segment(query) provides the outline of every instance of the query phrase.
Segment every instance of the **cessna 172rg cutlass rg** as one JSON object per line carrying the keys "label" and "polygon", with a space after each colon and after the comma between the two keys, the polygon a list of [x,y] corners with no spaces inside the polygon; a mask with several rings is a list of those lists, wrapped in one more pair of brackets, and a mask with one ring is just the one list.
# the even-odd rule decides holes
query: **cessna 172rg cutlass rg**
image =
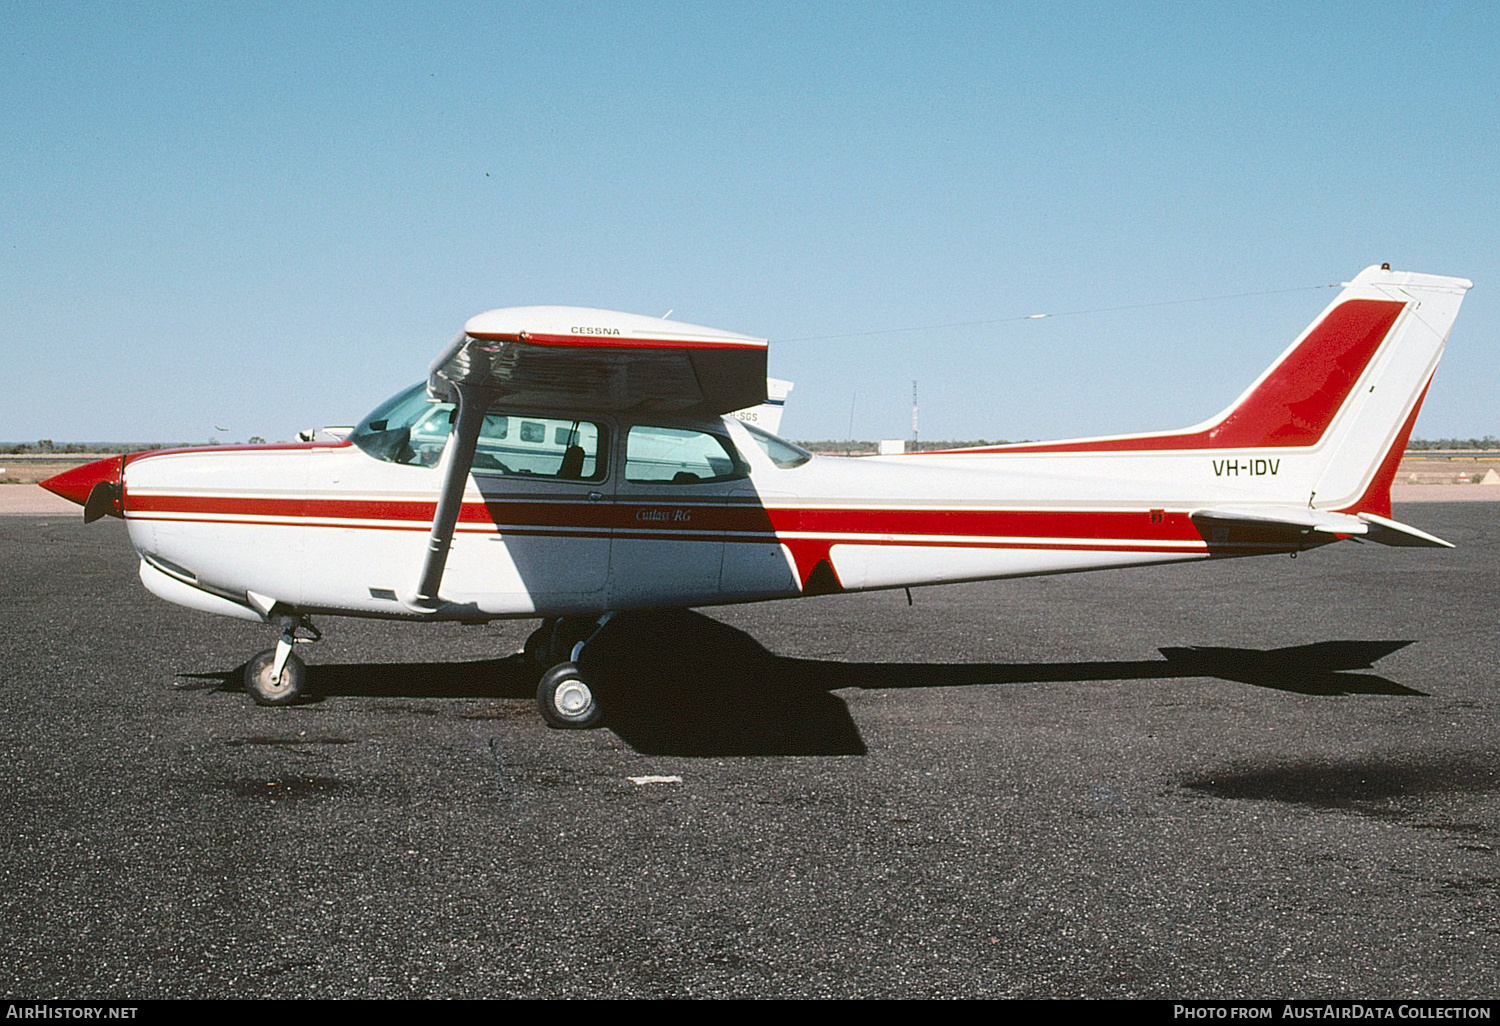
{"label": "cessna 172rg cutlass rg", "polygon": [[303,697],[306,671],[293,646],[318,635],[309,618],[319,614],[441,621],[541,617],[526,650],[545,670],[537,692],[542,714],[553,726],[592,727],[603,711],[577,663],[590,638],[618,610],[706,605],[1293,551],[1349,537],[1402,546],[1448,544],[1391,519],[1390,484],[1469,281],[1389,270],[1388,265],[1365,269],[1235,404],[1201,425],[1177,431],[883,457],[821,458],[726,414],[766,401],[766,341],[656,318],[579,308],[509,308],[477,315],[431,365],[428,379],[378,406],[343,441],[144,452],[98,461],[50,478],[46,487],[85,506],[85,518],[124,517],[147,589],[185,607],[274,624],[279,641],[246,667],[247,689],[260,704],[287,704]]}

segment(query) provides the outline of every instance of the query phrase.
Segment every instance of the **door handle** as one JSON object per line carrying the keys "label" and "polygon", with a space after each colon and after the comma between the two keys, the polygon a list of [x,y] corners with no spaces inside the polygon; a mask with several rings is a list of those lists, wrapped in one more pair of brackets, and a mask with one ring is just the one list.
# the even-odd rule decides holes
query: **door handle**
{"label": "door handle", "polygon": [[603,493],[596,491],[588,491],[587,496],[590,501],[600,501],[603,497]]}

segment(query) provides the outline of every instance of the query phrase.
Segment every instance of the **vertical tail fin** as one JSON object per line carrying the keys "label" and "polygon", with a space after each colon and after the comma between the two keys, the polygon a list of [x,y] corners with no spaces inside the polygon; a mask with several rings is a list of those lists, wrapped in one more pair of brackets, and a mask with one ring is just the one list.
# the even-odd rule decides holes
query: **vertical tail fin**
{"label": "vertical tail fin", "polygon": [[[1470,281],[1459,278],[1394,271],[1384,264],[1364,269],[1254,383],[1222,413],[1193,427],[1173,431],[951,450],[959,456],[1031,454],[1131,455],[1129,475],[1133,480],[1144,473],[1180,483],[1193,499],[1208,504],[1233,501],[1389,517],[1390,487],[1422,401]],[[1167,461],[1150,468],[1135,458],[1149,454]],[[1200,476],[1205,465],[1214,468],[1211,482]],[[1222,458],[1202,461],[1205,449]],[[1096,464],[1090,472],[1104,474],[1104,464]]]}

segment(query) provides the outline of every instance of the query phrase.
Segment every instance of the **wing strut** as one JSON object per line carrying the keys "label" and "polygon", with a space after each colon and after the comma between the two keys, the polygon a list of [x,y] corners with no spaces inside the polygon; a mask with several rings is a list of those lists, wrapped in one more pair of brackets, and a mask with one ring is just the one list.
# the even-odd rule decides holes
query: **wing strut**
{"label": "wing strut", "polygon": [[456,420],[443,455],[444,465],[442,485],[435,511],[421,574],[414,598],[407,604],[416,609],[427,611],[435,610],[443,604],[439,594],[448,555],[485,415],[494,396],[490,390],[469,384],[455,383],[451,387],[457,398]]}

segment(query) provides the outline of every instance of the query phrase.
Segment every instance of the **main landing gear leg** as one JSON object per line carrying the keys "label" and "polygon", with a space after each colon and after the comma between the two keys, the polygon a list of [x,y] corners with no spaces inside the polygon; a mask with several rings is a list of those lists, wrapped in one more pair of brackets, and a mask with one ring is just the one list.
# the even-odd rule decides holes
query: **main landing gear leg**
{"label": "main landing gear leg", "polygon": [[284,616],[277,622],[281,632],[275,648],[259,653],[245,667],[245,687],[257,704],[267,706],[283,706],[297,703],[306,697],[306,665],[293,652],[294,645],[319,640],[322,635],[305,616]]}
{"label": "main landing gear leg", "polygon": [[573,651],[578,644],[590,638],[598,629],[601,622],[600,618],[589,616],[547,618],[527,639],[523,649],[525,657],[531,664],[544,671],[560,663],[574,658]]}
{"label": "main landing gear leg", "polygon": [[[543,675],[537,689],[537,699],[540,712],[549,726],[560,729],[587,729],[598,726],[602,722],[603,712],[595,694],[583,677],[578,664],[586,647],[615,614],[607,613],[596,620],[569,617],[546,622],[528,639],[526,650],[529,657],[545,656],[548,662],[559,656],[565,660],[550,666]],[[587,625],[593,628],[576,641],[569,642],[579,631],[579,625]],[[538,637],[545,635],[545,642]]]}

